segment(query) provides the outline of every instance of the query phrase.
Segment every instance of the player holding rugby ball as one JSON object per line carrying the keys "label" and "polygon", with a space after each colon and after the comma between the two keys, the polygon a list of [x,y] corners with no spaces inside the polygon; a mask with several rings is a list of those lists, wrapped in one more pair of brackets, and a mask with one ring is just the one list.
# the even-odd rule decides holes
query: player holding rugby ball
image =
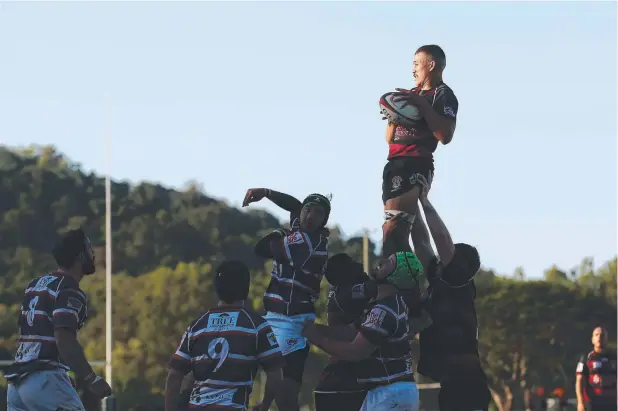
{"label": "player holding rugby ball", "polygon": [[[417,50],[414,57],[413,72],[416,86],[412,89],[396,89],[396,93],[387,93],[380,101],[380,109],[387,120],[386,141],[389,145],[388,161],[383,170],[382,198],[384,203],[385,223],[383,227],[383,256],[386,257],[398,251],[411,251],[409,242],[410,228],[413,222],[421,189],[418,177],[421,174],[430,185],[434,173],[433,154],[439,142],[446,145],[452,140],[455,129],[458,104],[455,94],[443,81],[442,77],[446,62],[445,52],[438,45],[424,45]],[[387,228],[394,216],[408,221],[409,225],[401,225],[401,229],[391,230]]]}

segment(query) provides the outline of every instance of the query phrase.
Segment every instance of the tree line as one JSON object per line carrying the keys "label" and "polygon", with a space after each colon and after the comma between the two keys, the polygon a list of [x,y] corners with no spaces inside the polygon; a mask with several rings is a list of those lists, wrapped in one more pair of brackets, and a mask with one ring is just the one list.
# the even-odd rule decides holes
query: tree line
{"label": "tree line", "polygon": [[[114,182],[112,186],[113,291],[114,387],[120,411],[161,408],[167,363],[188,323],[216,302],[210,276],[214,266],[224,259],[243,259],[253,272],[251,300],[255,310],[262,310],[261,298],[269,280],[270,264],[254,256],[253,247],[259,237],[282,225],[274,216],[259,210],[241,211],[206,195],[197,184],[188,184],[183,190],[173,190],[157,184]],[[571,394],[577,357],[589,351],[592,327],[604,325],[613,338],[616,333],[616,258],[596,268],[592,259],[583,259],[581,265],[570,270],[551,267],[543,274],[543,280],[527,280],[521,270],[507,277],[485,269],[477,275],[480,354],[489,378],[495,407],[501,411],[522,407],[525,394],[537,387],[552,389],[562,387]],[[80,336],[89,360],[103,360],[105,352],[105,294],[103,277],[105,257],[105,185],[102,177],[89,173],[50,146],[15,149],[0,146],[0,338],[0,360],[11,360],[16,347],[17,321],[23,290],[31,279],[55,268],[49,251],[60,233],[75,227],[83,227],[91,237],[96,253],[98,273],[83,280],[82,287],[88,293],[91,312]],[[301,398],[302,403],[312,404],[312,390],[326,360],[324,353],[314,349],[308,362]],[[337,227],[331,227],[330,253],[346,252],[362,262],[362,237],[346,238]],[[324,285],[318,308],[323,320],[328,286]],[[430,392],[422,392],[421,400],[426,404],[435,400]],[[6,380],[0,379],[0,394],[5,399]],[[372,262],[377,258],[375,246],[370,244]],[[97,409],[97,404],[85,396],[90,408]],[[0,401],[0,410],[4,409],[6,401]],[[419,376],[419,382],[431,382]]]}

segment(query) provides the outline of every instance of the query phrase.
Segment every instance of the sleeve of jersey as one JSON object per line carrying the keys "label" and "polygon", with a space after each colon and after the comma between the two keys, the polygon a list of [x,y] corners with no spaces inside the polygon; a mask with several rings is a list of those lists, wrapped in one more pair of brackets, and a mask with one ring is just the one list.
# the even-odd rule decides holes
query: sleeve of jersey
{"label": "sleeve of jersey", "polygon": [[271,370],[283,365],[283,357],[279,345],[272,329],[266,321],[258,326],[257,356],[260,364],[265,371]]}
{"label": "sleeve of jersey", "polygon": [[587,371],[586,362],[585,356],[581,356],[579,360],[576,367],[576,375],[582,375],[586,374]]}
{"label": "sleeve of jersey", "polygon": [[58,292],[55,302],[52,321],[54,328],[64,328],[76,331],[78,330],[80,322],[80,316],[87,308],[87,303],[85,295],[80,290],[73,288],[61,288]]}
{"label": "sleeve of jersey", "polygon": [[169,368],[179,371],[185,374],[189,373],[192,369],[192,361],[189,349],[189,331],[187,330],[184,334],[180,343],[176,351],[171,358],[169,364]]}
{"label": "sleeve of jersey", "polygon": [[439,115],[456,120],[458,109],[458,101],[452,90],[447,88],[443,88],[437,92],[437,94],[433,104],[434,109]]}
{"label": "sleeve of jersey", "polygon": [[361,323],[360,331],[363,336],[374,345],[380,345],[386,341],[395,331],[397,322],[395,316],[385,307],[376,304],[370,311],[362,324]]}

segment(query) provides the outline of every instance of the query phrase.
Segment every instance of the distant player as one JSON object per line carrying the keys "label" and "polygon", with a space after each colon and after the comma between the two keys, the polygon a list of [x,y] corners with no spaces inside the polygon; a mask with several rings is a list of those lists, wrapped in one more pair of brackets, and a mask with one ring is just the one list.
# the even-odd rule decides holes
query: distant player
{"label": "distant player", "polygon": [[617,407],[617,382],[616,378],[617,368],[617,363],[616,352],[607,349],[607,343],[608,335],[606,330],[601,327],[597,327],[593,330],[592,337],[593,350],[586,355],[581,357],[577,365],[576,376],[577,411],[583,411],[587,408],[590,411],[616,411]]}
{"label": "distant player", "polygon": [[101,399],[111,395],[111,389],[107,382],[95,374],[85,357],[83,349],[77,339],[77,332],[83,325],[87,317],[87,297],[78,285],[82,278],[95,272],[95,259],[90,241],[81,229],[68,231],[53,249],[53,255],[59,267],[56,271],[31,281],[25,292],[19,319],[20,336],[18,340],[19,344],[14,363],[4,372],[9,383],[7,401],[9,411],[28,411],[85,410],[77,392],[73,386],[67,372],[72,370],[80,381],[80,385],[88,389]]}
{"label": "distant player", "polygon": [[271,328],[262,317],[246,308],[244,303],[248,297],[250,281],[249,269],[240,261],[228,261],[220,265],[214,273],[214,287],[219,300],[218,305],[205,313],[192,322],[184,334],[177,350],[170,360],[165,393],[165,403],[166,411],[176,411],[180,400],[181,386],[184,376],[192,372],[195,379],[189,402],[189,409],[220,410],[247,410],[249,397],[259,365],[267,372],[267,385],[277,387],[282,378],[281,366],[283,362],[279,346]]}
{"label": "distant player", "polygon": [[357,362],[358,382],[368,391],[360,411],[379,411],[394,410],[417,411],[419,406],[418,390],[414,380],[414,373],[408,336],[409,331],[408,320],[408,308],[400,292],[418,287],[418,283],[422,274],[422,267],[414,254],[409,252],[399,252],[382,261],[377,271],[373,275],[378,284],[377,296],[369,305],[356,334],[348,342],[330,337],[328,327],[310,323],[305,326],[304,335],[312,342],[328,353],[342,360]]}
{"label": "distant player", "polygon": [[475,306],[476,289],[473,278],[481,266],[477,250],[472,246],[462,243],[454,244],[448,230],[435,209],[427,197],[428,183],[422,177],[419,181],[424,184],[420,197],[420,201],[427,219],[427,223],[437,249],[439,258],[434,255],[427,229],[419,212],[412,228],[412,236],[415,252],[425,268],[425,274],[429,284],[426,294],[427,298],[424,307],[430,314],[433,324],[419,333],[420,353],[418,372],[440,383],[439,402],[440,411],[479,411],[488,409],[490,398],[486,376],[481,366],[478,350],[478,325]]}
{"label": "distant player", "polygon": [[298,396],[300,392],[305,363],[311,348],[302,334],[303,323],[308,319],[315,319],[315,303],[319,296],[321,280],[326,269],[328,254],[327,250],[328,242],[326,226],[331,209],[330,199],[320,194],[310,194],[302,203],[290,196],[264,189],[250,189],[245,198],[244,205],[266,197],[291,213],[291,230],[278,230],[262,238],[255,247],[257,256],[274,260],[271,281],[264,296],[265,317],[273,329],[286,361],[283,370],[284,380],[276,400],[279,408],[288,411],[299,410]]}
{"label": "distant player", "polygon": [[[355,329],[346,326],[355,323],[359,326],[363,314],[371,299],[377,297],[377,282],[373,280],[364,272],[362,264],[355,262],[348,254],[337,254],[329,259],[325,277],[333,287],[329,294],[327,308],[328,330],[333,337],[351,341],[356,334]],[[341,360],[331,355],[314,391],[314,395],[316,411],[359,411],[365,399],[367,390],[364,386],[358,383],[357,363]]]}
{"label": "distant player", "polygon": [[[400,214],[411,224],[413,220],[420,192],[417,176],[422,176],[431,184],[434,172],[433,155],[439,142],[447,145],[452,139],[455,131],[458,102],[452,90],[443,82],[442,75],[446,65],[446,57],[443,50],[438,45],[427,45],[419,48],[414,55],[413,71],[416,87],[410,90],[396,89],[401,93],[393,100],[404,100],[418,108],[424,118],[416,128],[408,128],[389,122],[386,132],[386,141],[389,146],[388,160],[383,171],[382,195],[386,222],[383,230],[387,229],[388,221],[394,216]],[[408,227],[403,226],[389,235],[383,234],[383,256],[387,256],[397,251],[410,251]]]}

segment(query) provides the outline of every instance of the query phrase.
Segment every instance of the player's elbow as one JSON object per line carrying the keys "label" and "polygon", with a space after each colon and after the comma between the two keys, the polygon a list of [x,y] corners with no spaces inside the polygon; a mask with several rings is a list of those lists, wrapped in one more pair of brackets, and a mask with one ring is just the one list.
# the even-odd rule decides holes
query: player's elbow
{"label": "player's elbow", "polygon": [[67,347],[70,347],[77,342],[77,337],[75,332],[67,328],[59,328],[54,328],[54,336],[58,350],[61,351]]}

